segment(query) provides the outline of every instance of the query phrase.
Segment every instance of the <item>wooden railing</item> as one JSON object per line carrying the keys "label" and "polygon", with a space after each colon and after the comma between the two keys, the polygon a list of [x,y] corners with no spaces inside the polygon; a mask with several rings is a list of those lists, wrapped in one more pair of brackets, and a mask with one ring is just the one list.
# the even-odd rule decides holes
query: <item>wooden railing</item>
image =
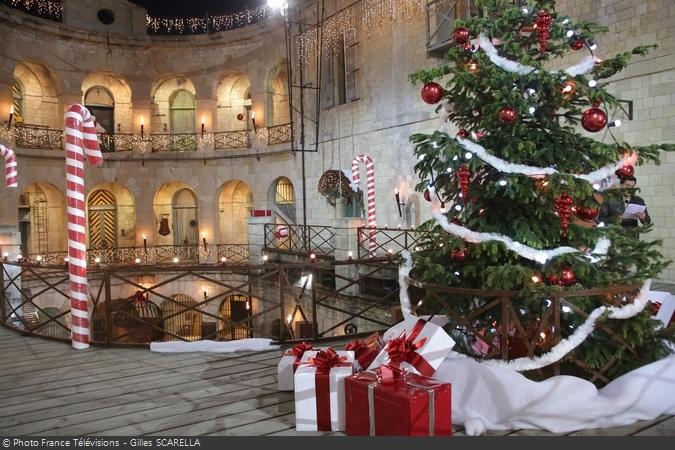
{"label": "wooden railing", "polygon": [[266,224],[264,244],[266,249],[274,250],[291,253],[307,254],[313,253],[317,256],[322,256],[333,257],[335,250],[335,232],[333,228],[328,226],[308,225],[309,226],[297,225],[288,225]]}
{"label": "wooden railing", "polygon": [[[429,238],[423,234],[412,229],[388,228],[376,228],[358,227],[358,258],[365,258],[395,254],[399,253],[403,250],[413,251],[425,241]],[[371,251],[370,241],[374,239],[375,241],[374,251]]]}
{"label": "wooden railing", "polygon": [[[152,266],[131,267],[91,266],[88,275],[91,310],[91,339],[93,343],[146,345],[153,341],[225,340],[250,337],[265,337],[280,340],[311,339],[318,340],[349,332],[368,333],[391,326],[390,308],[398,303],[398,290],[366,296],[353,292],[362,284],[382,271],[392,271],[391,261],[369,262],[365,274],[352,270],[343,272],[358,274],[353,277],[340,275],[336,265],[325,263],[244,265],[240,264],[189,265],[172,267]],[[70,303],[68,295],[68,265],[0,262],[0,323],[18,331],[68,341],[70,332]]]}

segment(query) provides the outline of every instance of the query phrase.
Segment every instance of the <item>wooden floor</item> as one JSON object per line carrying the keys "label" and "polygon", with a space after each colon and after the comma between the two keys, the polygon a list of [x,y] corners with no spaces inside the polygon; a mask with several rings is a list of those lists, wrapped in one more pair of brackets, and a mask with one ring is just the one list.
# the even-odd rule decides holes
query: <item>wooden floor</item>
{"label": "wooden floor", "polygon": [[[203,354],[157,354],[146,349],[94,348],[82,351],[71,350],[70,345],[19,335],[0,325],[0,435],[101,435],[120,436],[163,435],[309,435],[313,433],[296,433],[294,429],[294,405],[292,392],[277,392],[276,367],[281,350],[223,355]],[[637,423],[629,426],[572,433],[578,435],[675,435],[675,417],[661,417],[654,421]],[[547,435],[551,433],[528,430],[515,430],[506,432],[489,433],[499,435]],[[457,434],[462,435],[462,428],[457,428]]]}

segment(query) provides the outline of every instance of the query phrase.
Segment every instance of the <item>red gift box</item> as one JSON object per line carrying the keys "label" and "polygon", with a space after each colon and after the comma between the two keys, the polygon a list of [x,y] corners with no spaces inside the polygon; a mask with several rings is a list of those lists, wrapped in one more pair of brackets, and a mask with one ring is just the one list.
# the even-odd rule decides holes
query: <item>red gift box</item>
{"label": "red gift box", "polygon": [[364,339],[356,340],[350,342],[345,346],[345,350],[350,351],[354,351],[355,357],[355,370],[360,371],[365,370],[374,360],[382,349],[382,342],[378,332],[376,332]]}
{"label": "red gift box", "polygon": [[356,436],[370,435],[421,436],[439,435],[448,436],[452,434],[451,408],[451,384],[414,374],[407,374],[385,383],[375,372],[362,372],[345,380],[346,422],[346,434]]}

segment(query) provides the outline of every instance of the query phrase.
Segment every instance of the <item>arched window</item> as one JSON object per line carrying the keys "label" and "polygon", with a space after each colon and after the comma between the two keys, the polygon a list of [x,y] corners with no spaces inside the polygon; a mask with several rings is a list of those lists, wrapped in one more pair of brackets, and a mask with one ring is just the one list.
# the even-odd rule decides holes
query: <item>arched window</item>
{"label": "arched window", "polygon": [[104,87],[100,86],[94,86],[87,91],[84,98],[84,104],[90,112],[96,119],[98,133],[106,133],[110,134],[114,133],[115,128],[114,109],[114,99],[110,91]]}
{"label": "arched window", "polygon": [[183,89],[175,92],[170,101],[170,110],[171,130],[173,134],[190,133],[195,133],[195,112],[196,104],[194,95],[188,91]]}
{"label": "arched window", "polygon": [[94,249],[104,249],[117,247],[117,206],[115,197],[111,192],[102,189],[93,192],[89,197],[88,206],[89,242],[89,248]]}
{"label": "arched window", "polygon": [[198,244],[198,216],[197,197],[190,189],[184,188],[179,190],[174,194],[172,203],[173,215],[173,225],[174,245],[181,245]]}
{"label": "arched window", "polygon": [[287,177],[281,177],[276,182],[274,193],[274,205],[277,213],[282,212],[284,221],[288,223],[295,223],[296,219],[296,211],[294,189],[292,182]]}

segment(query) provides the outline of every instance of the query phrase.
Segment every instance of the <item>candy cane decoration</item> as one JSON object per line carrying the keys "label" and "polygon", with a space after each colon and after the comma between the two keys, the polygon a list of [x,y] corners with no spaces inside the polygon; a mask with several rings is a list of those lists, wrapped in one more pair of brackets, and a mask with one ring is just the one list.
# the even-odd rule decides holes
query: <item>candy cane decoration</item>
{"label": "candy cane decoration", "polygon": [[354,191],[360,189],[360,174],[359,163],[362,162],[366,164],[367,198],[367,225],[369,229],[369,251],[371,255],[375,255],[377,246],[376,239],[376,216],[375,193],[375,183],[374,166],[372,158],[366,155],[359,155],[354,158],[352,162],[352,174]]}
{"label": "candy cane decoration", "polygon": [[17,164],[16,157],[13,151],[0,143],[0,154],[5,160],[6,186],[9,187],[18,187],[17,178]]}
{"label": "candy cane decoration", "polygon": [[89,111],[83,105],[75,104],[69,107],[65,117],[66,147],[66,168],[69,268],[69,278],[71,309],[71,332],[72,346],[76,349],[84,349],[89,347],[90,328],[88,308],[88,288],[85,239],[85,200],[84,177],[84,152],[90,165],[99,165],[103,161],[98,142],[94,122]]}

